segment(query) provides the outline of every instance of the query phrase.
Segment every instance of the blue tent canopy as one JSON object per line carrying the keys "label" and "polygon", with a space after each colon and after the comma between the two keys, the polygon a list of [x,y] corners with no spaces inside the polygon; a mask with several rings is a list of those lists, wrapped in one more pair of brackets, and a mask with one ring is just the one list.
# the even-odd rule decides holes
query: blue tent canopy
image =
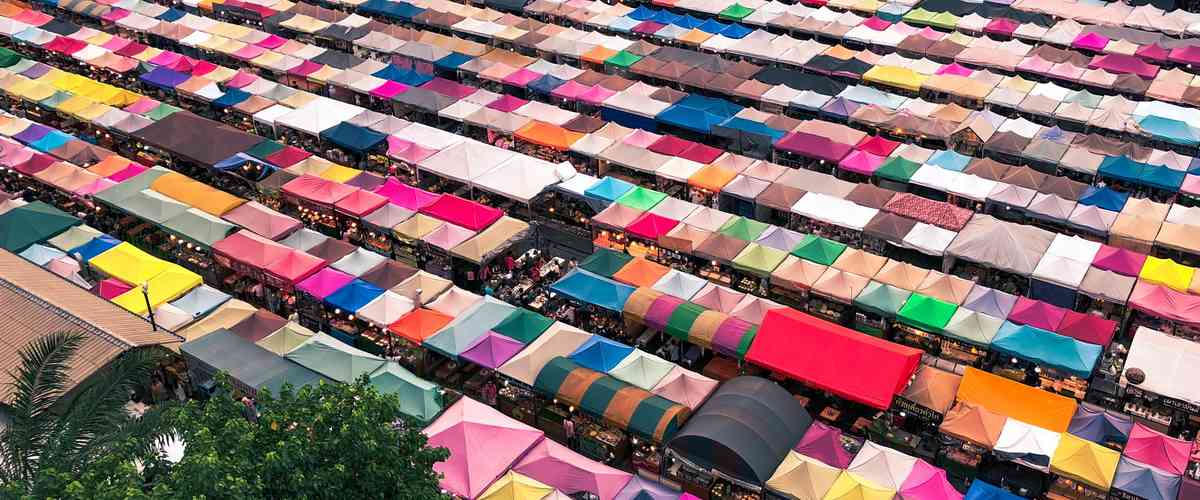
{"label": "blue tent canopy", "polygon": [[1078,406],[1075,414],[1070,421],[1068,432],[1073,435],[1093,442],[1102,444],[1110,442],[1125,443],[1134,424],[1128,416],[1118,413],[1108,411],[1102,408],[1083,403]]}
{"label": "blue tent canopy", "polygon": [[405,69],[394,65],[390,65],[372,74],[372,76],[385,79],[412,86],[419,86],[433,79],[433,77],[410,69]]}
{"label": "blue tent canopy", "polygon": [[701,109],[675,104],[663,111],[656,117],[657,121],[664,124],[671,125],[687,130],[705,134],[710,133],[713,126],[722,123],[728,117],[722,117],[705,111]]}
{"label": "blue tent canopy", "polygon": [[1139,125],[1142,130],[1150,134],[1155,138],[1176,144],[1193,146],[1200,143],[1200,134],[1185,122],[1160,116],[1147,116],[1140,121]]}
{"label": "blue tent canopy", "polygon": [[784,131],[772,128],[762,123],[735,116],[718,125],[722,128],[734,129],[743,133],[759,135],[769,137],[772,143],[787,134]]}
{"label": "blue tent canopy", "polygon": [[683,16],[678,15],[666,10],[659,11],[649,20],[655,22],[666,25],[674,23],[678,19]]}
{"label": "blue tent canopy", "polygon": [[251,94],[247,92],[237,89],[228,89],[225,94],[212,102],[213,106],[220,108],[225,108],[233,106],[242,102],[250,98]]}
{"label": "blue tent canopy", "polygon": [[706,112],[726,118],[732,117],[742,111],[744,107],[736,104],[728,100],[720,98],[709,97],[697,94],[689,94],[674,104],[685,106],[702,110]]}
{"label": "blue tent canopy", "polygon": [[1185,172],[1171,169],[1165,166],[1155,165],[1148,165],[1142,171],[1138,178],[1139,183],[1153,187],[1169,191],[1178,191],[1186,176]]}
{"label": "blue tent canopy", "polygon": [[335,126],[325,130],[319,134],[322,139],[352,151],[360,153],[366,152],[386,140],[387,136],[367,128],[343,122]]}
{"label": "blue tent canopy", "polygon": [[690,15],[684,15],[674,20],[671,24],[688,29],[696,28],[700,26],[705,22],[703,20]]}
{"label": "blue tent canopy", "polygon": [[140,76],[139,79],[144,83],[167,90],[174,91],[176,87],[189,79],[190,75],[160,66]]}
{"label": "blue tent canopy", "polygon": [[565,83],[565,80],[560,79],[551,75],[547,74],[531,82],[527,86],[528,89],[544,94],[549,94],[554,90]]}
{"label": "blue tent canopy", "polygon": [[1084,378],[1089,377],[1102,350],[1100,346],[1083,342],[1038,328],[1026,325],[1017,325],[1006,320],[992,341],[991,347],[1001,352],[1046,366],[1066,371]]}
{"label": "blue tent canopy", "polygon": [[435,67],[446,70],[456,70],[462,65],[474,59],[474,57],[465,54],[454,52],[440,59],[434,63]]}
{"label": "blue tent canopy", "polygon": [[710,34],[716,34],[721,32],[728,28],[729,25],[710,18],[706,22],[696,27],[700,30]]}
{"label": "blue tent canopy", "polygon": [[970,488],[965,495],[964,500],[1023,500],[1023,498],[998,487],[990,484],[976,478],[972,483]]}
{"label": "blue tent canopy", "polygon": [[632,184],[622,180],[611,177],[605,177],[584,191],[585,196],[596,199],[608,202],[613,202],[635,187]]}
{"label": "blue tent canopy", "polygon": [[[277,167],[248,155],[245,153],[238,153],[213,165],[214,170],[227,171],[239,168],[247,163],[252,163],[259,166],[259,175],[254,180],[260,180],[264,179],[277,170]],[[245,171],[242,175],[246,175]]]}
{"label": "blue tent canopy", "polygon": [[173,8],[169,8],[161,14],[156,18],[162,21],[171,22],[175,22],[185,16],[185,12]]}
{"label": "blue tent canopy", "polygon": [[633,347],[596,335],[595,334],[568,356],[578,364],[599,372],[606,373],[613,369],[633,351]]}
{"label": "blue tent canopy", "polygon": [[1095,206],[1109,211],[1120,212],[1126,203],[1129,195],[1112,189],[1107,187],[1088,187],[1080,198],[1079,203],[1084,205]]}
{"label": "blue tent canopy", "polygon": [[644,21],[651,20],[656,15],[658,11],[647,7],[643,5],[638,7],[634,10],[627,14],[627,17],[639,21]]}
{"label": "blue tent canopy", "polygon": [[53,130],[36,141],[29,144],[30,147],[42,152],[48,152],[62,146],[75,139],[73,136],[57,130]]}
{"label": "blue tent canopy", "polygon": [[355,312],[382,294],[384,290],[360,279],[356,279],[325,298],[325,302],[330,305],[350,313]]}
{"label": "blue tent canopy", "polygon": [[602,307],[611,311],[621,312],[626,301],[636,288],[580,270],[576,268],[550,287],[553,291],[566,295],[580,301]]}
{"label": "blue tent canopy", "polygon": [[1124,492],[1132,494],[1147,500],[1172,500],[1183,497],[1179,495],[1182,478],[1162,471],[1127,457],[1122,457],[1117,467],[1112,485],[1112,487]]}
{"label": "blue tent canopy", "polygon": [[77,256],[85,262],[89,261],[96,256],[120,244],[122,242],[106,234],[102,234],[83,244],[69,250],[67,255]]}
{"label": "blue tent canopy", "polygon": [[741,39],[755,31],[738,23],[733,23],[727,28],[718,33],[725,37],[733,39]]}
{"label": "blue tent canopy", "polygon": [[962,172],[967,166],[973,158],[951,150],[941,150],[931,156],[927,163],[940,167],[947,170]]}

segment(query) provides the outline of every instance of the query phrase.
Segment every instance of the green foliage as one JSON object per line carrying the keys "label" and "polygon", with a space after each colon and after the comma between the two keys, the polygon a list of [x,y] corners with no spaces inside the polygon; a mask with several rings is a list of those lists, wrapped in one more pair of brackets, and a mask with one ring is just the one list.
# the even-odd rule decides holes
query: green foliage
{"label": "green foliage", "polygon": [[354,384],[322,384],[293,391],[288,386],[276,397],[264,392],[258,395],[259,419],[254,423],[243,417],[241,403],[223,395],[203,403],[192,403],[178,409],[171,420],[187,445],[183,460],[170,467],[163,480],[154,485],[153,496],[164,498],[271,498],[310,499],[329,498],[432,499],[443,498],[432,465],[448,457],[445,449],[429,449],[419,428],[404,422],[396,395],[382,395],[367,384],[365,377]]}

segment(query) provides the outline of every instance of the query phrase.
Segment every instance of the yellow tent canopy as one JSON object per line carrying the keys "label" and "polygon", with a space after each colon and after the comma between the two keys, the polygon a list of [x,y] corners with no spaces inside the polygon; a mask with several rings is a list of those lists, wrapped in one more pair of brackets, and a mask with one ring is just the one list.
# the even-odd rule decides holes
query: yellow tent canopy
{"label": "yellow tent canopy", "polygon": [[16,95],[30,101],[40,101],[50,97],[57,91],[52,85],[34,81],[30,81],[28,85],[17,84],[16,88],[9,90]]}
{"label": "yellow tent canopy", "polygon": [[1148,256],[1138,277],[1144,281],[1165,286],[1183,292],[1187,292],[1196,269],[1176,262],[1170,259],[1165,259],[1152,256]]}
{"label": "yellow tent canopy", "polygon": [[246,201],[180,174],[172,172],[164,175],[155,180],[150,186],[152,190],[195,208],[211,215],[219,217],[244,203]]}
{"label": "yellow tent canopy", "polygon": [[138,315],[147,315],[146,302],[148,298],[151,307],[156,307],[166,302],[177,299],[202,283],[202,277],[176,264],[167,263],[165,269],[159,274],[147,281],[148,293],[144,297],[141,285],[137,286],[114,298],[112,302]]}
{"label": "yellow tent canopy", "polygon": [[830,466],[817,460],[800,454],[794,451],[789,451],[785,459],[766,483],[768,488],[794,500],[822,500],[841,474],[841,470]]}
{"label": "yellow tent canopy", "polygon": [[237,299],[230,299],[203,318],[177,333],[187,341],[194,340],[217,330],[230,328],[256,312],[257,308],[250,304]]}
{"label": "yellow tent canopy", "polygon": [[122,242],[116,246],[92,258],[88,263],[105,274],[128,284],[136,286],[153,278],[168,268],[168,263],[149,254],[126,242]]}
{"label": "yellow tent canopy", "polygon": [[497,480],[486,490],[480,495],[479,500],[540,500],[554,492],[554,488],[529,477],[515,472],[510,471]]}
{"label": "yellow tent canopy", "polygon": [[340,183],[344,183],[361,174],[363,171],[335,164],[333,164],[320,173],[319,176],[324,179]]}
{"label": "yellow tent canopy", "polygon": [[1120,452],[1105,447],[1070,434],[1064,433],[1050,463],[1050,468],[1052,472],[1089,485],[1095,488],[1106,491],[1110,488],[1121,456]]}
{"label": "yellow tent canopy", "polygon": [[873,485],[864,479],[852,473],[843,471],[827,492],[823,500],[892,500],[895,495],[894,491]]}
{"label": "yellow tent canopy", "polygon": [[96,103],[94,101],[81,95],[77,94],[59,104],[57,108],[60,112],[76,115],[81,111]]}
{"label": "yellow tent canopy", "polygon": [[875,66],[862,75],[864,81],[874,82],[914,92],[920,91],[921,86],[928,77],[913,70],[906,68],[894,66]]}

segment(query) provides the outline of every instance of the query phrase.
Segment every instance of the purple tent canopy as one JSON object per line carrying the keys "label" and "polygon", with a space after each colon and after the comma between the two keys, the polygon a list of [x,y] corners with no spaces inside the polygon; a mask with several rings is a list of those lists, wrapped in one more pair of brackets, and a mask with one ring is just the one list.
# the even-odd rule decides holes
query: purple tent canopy
{"label": "purple tent canopy", "polygon": [[28,144],[36,141],[47,135],[54,129],[40,124],[34,123],[19,133],[12,136],[12,138],[23,143]]}
{"label": "purple tent canopy", "polygon": [[1102,444],[1109,441],[1123,442],[1127,440],[1133,424],[1128,416],[1108,412],[1101,408],[1085,403],[1079,405],[1069,425],[1068,432],[1078,437],[1094,442]]}
{"label": "purple tent canopy", "polygon": [[851,462],[853,457],[841,444],[841,430],[818,421],[814,421],[801,440],[794,448],[797,453],[816,459],[828,465],[841,469],[847,468]]}
{"label": "purple tent canopy", "polygon": [[821,108],[821,112],[842,118],[847,118],[855,113],[862,105],[856,102],[840,97],[830,101]]}
{"label": "purple tent canopy", "polygon": [[506,362],[523,348],[524,344],[516,340],[490,330],[486,335],[480,338],[459,356],[489,369],[495,369]]}
{"label": "purple tent canopy", "polygon": [[340,271],[326,267],[306,279],[298,284],[297,288],[319,299],[324,299],[351,282],[354,281],[354,277]]}
{"label": "purple tent canopy", "polygon": [[626,485],[612,500],[676,500],[680,497],[681,493],[660,484],[635,475]]}
{"label": "purple tent canopy", "polygon": [[834,163],[838,163],[854,149],[852,146],[834,142],[823,136],[801,132],[793,132],[780,139],[775,145],[777,149],[816,159]]}
{"label": "purple tent canopy", "polygon": [[159,67],[139,77],[145,82],[162,87],[173,89],[184,82],[191,78],[188,74],[179,72],[162,67]]}

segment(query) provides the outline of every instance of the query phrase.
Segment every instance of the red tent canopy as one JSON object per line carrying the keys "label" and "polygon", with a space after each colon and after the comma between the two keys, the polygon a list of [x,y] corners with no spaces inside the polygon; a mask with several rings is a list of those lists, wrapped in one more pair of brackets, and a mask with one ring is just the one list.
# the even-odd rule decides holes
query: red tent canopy
{"label": "red tent canopy", "polygon": [[217,254],[250,267],[263,270],[272,264],[282,259],[292,252],[292,249],[256,235],[246,230],[242,230],[212,245],[213,251]]}
{"label": "red tent canopy", "polygon": [[679,221],[650,213],[645,213],[632,223],[625,228],[626,232],[637,237],[655,241],[673,229],[679,222]]}
{"label": "red tent canopy", "polygon": [[1117,326],[1116,322],[1096,315],[1081,313],[1071,310],[1067,310],[1065,315],[1058,327],[1057,334],[1068,336],[1080,341],[1107,347],[1111,341]]}
{"label": "red tent canopy", "polygon": [[422,208],[420,212],[444,221],[475,231],[479,231],[491,225],[503,215],[503,211],[452,195],[447,194],[439,197],[436,201]]}
{"label": "red tent canopy", "polygon": [[776,309],[768,312],[746,357],[751,362],[789,376],[806,384],[879,409],[890,408],[893,397],[905,388],[920,362],[922,351],[875,338],[799,312],[793,309]]}
{"label": "red tent canopy", "polygon": [[361,217],[372,212],[387,203],[388,199],[386,197],[362,189],[358,189],[340,200],[336,204],[336,208],[342,212],[357,217]]}

